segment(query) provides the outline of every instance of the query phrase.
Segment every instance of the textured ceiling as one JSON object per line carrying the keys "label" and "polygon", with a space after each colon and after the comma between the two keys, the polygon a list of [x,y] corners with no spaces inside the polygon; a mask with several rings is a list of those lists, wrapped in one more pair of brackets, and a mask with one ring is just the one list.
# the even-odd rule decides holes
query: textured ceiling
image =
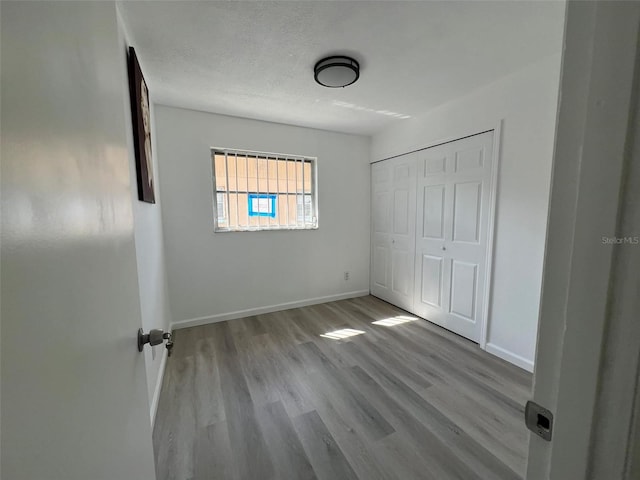
{"label": "textured ceiling", "polygon": [[[564,3],[533,1],[486,2],[482,1],[405,2],[339,1],[255,2],[251,1],[163,2],[125,1],[118,6],[137,51],[148,83],[158,103],[238,116],[351,133],[372,134],[392,123],[405,121],[401,117],[414,116],[460,96],[561,49]],[[317,60],[331,53],[350,54],[361,63],[361,77],[357,83],[344,89],[330,89],[319,86],[313,81],[313,66]]]}

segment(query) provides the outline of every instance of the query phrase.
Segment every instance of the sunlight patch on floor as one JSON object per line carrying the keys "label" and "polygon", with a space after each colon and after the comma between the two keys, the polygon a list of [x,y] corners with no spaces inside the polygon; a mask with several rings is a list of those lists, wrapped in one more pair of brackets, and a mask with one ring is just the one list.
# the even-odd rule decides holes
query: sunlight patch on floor
{"label": "sunlight patch on floor", "polygon": [[348,329],[341,329],[319,335],[322,337],[338,340],[366,333],[362,330]]}
{"label": "sunlight patch on floor", "polygon": [[392,318],[388,318],[372,322],[372,324],[385,326],[389,327],[417,320],[417,317],[401,316],[397,316]]}

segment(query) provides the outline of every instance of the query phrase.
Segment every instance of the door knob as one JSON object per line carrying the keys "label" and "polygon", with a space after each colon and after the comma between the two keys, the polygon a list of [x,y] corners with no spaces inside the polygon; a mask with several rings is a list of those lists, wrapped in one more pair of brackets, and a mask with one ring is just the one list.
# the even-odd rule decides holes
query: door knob
{"label": "door knob", "polygon": [[171,356],[172,348],[173,348],[172,333],[170,332],[165,332],[160,329],[154,329],[150,330],[148,334],[145,334],[141,327],[138,331],[137,339],[138,351],[141,352],[143,351],[143,346],[148,343],[152,346],[158,345],[164,342],[164,340],[167,340],[166,347],[168,351],[168,356]]}
{"label": "door knob", "polygon": [[444,252],[446,249],[446,248],[447,247],[443,246],[441,247]]}

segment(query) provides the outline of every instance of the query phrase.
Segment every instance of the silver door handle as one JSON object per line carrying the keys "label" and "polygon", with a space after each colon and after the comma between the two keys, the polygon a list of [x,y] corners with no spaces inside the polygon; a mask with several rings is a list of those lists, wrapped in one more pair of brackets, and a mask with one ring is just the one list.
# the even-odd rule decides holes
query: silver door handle
{"label": "silver door handle", "polygon": [[172,356],[171,355],[173,344],[172,332],[165,332],[160,329],[154,329],[150,330],[148,334],[145,334],[141,327],[138,331],[137,339],[138,351],[141,352],[143,351],[143,346],[148,343],[152,346],[160,344],[167,340],[166,345],[168,352],[168,356]]}
{"label": "silver door handle", "polygon": [[443,246],[441,247],[444,252],[446,249],[446,248],[447,247]]}

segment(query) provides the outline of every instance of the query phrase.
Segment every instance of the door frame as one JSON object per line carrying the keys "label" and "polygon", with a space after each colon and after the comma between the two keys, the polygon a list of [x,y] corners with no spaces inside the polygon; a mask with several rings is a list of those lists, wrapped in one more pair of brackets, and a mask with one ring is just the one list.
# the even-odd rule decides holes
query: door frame
{"label": "door frame", "polygon": [[499,173],[499,166],[501,155],[501,144],[503,119],[500,119],[493,131],[493,144],[490,189],[489,212],[487,238],[487,243],[485,281],[485,291],[483,319],[481,326],[481,332],[479,342],[480,347],[485,351],[488,342],[489,324],[489,320],[491,311],[490,306],[491,295],[493,290],[493,268],[494,258],[496,215],[498,191]]}
{"label": "door frame", "polygon": [[636,235],[640,224],[637,193],[638,177],[633,175],[640,161],[638,134],[633,135],[634,115],[637,128],[640,76],[640,3],[599,1],[589,2],[569,1],[566,6],[564,45],[548,227],[534,380],[533,399],[554,414],[553,434],[550,443],[531,433],[526,479],[596,479],[607,471],[607,478],[630,479],[639,455],[632,448],[637,441],[640,410],[638,377],[640,356],[637,291],[640,281],[633,267],[640,257],[640,247],[606,242],[600,238]]}
{"label": "door frame", "polygon": [[[482,350],[486,350],[488,340],[490,312],[490,304],[493,282],[493,273],[495,238],[496,215],[498,196],[499,172],[501,153],[503,124],[505,119],[501,118],[493,126],[473,133],[451,136],[432,142],[426,146],[407,152],[391,156],[371,163],[371,165],[406,155],[411,154],[467,138],[493,131],[492,162],[490,180],[490,194],[487,231],[487,248],[485,260],[486,265],[485,276],[485,286],[483,312],[479,345]],[[370,268],[373,269],[373,255],[371,255]],[[492,354],[500,357],[500,352],[491,351]],[[373,243],[373,231],[371,226],[372,235],[370,243]],[[513,358],[505,359],[513,363]],[[371,225],[374,219],[370,214]],[[526,368],[525,365],[517,365],[522,368]]]}

